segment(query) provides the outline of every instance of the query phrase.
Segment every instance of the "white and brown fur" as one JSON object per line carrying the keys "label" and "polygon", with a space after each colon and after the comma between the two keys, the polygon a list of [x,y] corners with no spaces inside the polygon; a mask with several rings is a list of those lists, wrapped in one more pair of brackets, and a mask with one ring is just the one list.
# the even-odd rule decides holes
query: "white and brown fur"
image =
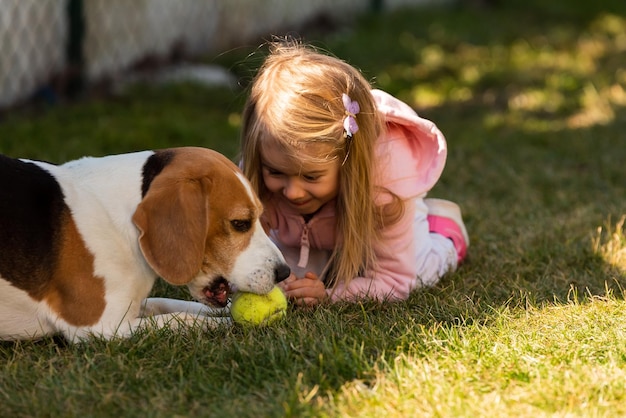
{"label": "white and brown fur", "polygon": [[[0,339],[9,340],[34,338],[60,333],[73,342],[95,335],[107,338],[129,336],[149,316],[151,326],[175,325],[203,321],[208,326],[231,321],[224,309],[228,301],[228,282],[240,290],[263,294],[269,292],[276,282],[287,278],[289,271],[280,252],[264,233],[259,221],[262,206],[236,165],[219,153],[203,148],[188,147],[116,155],[97,158],[87,157],[60,165],[0,156]],[[187,285],[195,302],[163,298],[147,298],[158,276],[175,285]]]}

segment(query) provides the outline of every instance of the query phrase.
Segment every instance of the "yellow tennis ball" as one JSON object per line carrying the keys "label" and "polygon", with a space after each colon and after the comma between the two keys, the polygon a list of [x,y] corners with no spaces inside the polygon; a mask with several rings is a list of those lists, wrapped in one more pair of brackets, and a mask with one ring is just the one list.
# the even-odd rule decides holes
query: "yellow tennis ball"
{"label": "yellow tennis ball", "polygon": [[237,292],[233,297],[231,307],[231,315],[234,321],[244,324],[253,325],[267,325],[282,317],[286,314],[287,304],[287,300],[281,289],[275,286],[269,293],[262,295],[244,292]]}

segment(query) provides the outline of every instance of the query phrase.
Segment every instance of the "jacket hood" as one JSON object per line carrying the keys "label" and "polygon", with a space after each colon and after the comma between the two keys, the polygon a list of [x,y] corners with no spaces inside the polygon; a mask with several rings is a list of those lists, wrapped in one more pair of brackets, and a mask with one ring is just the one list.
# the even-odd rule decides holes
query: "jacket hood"
{"label": "jacket hood", "polygon": [[[392,152],[394,161],[388,162],[385,170],[390,172],[384,174],[383,184],[387,184],[391,190],[404,197],[410,197],[424,194],[434,186],[442,174],[447,156],[447,144],[443,134],[432,121],[420,117],[410,106],[381,90],[373,89],[371,93],[375,100],[378,110],[383,114],[391,135],[383,135],[380,147],[393,141]],[[398,135],[403,136],[407,140],[397,140]]]}

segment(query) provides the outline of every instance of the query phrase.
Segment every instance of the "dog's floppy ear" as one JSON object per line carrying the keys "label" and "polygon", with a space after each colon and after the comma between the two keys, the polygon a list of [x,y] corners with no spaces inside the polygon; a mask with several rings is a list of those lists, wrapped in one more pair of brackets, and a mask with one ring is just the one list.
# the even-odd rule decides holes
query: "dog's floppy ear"
{"label": "dog's floppy ear", "polygon": [[148,263],[160,277],[174,285],[182,285],[191,281],[200,271],[203,261],[208,222],[208,207],[206,196],[209,183],[208,179],[182,180],[151,188],[138,206],[132,218],[140,232],[139,243],[142,252]]}

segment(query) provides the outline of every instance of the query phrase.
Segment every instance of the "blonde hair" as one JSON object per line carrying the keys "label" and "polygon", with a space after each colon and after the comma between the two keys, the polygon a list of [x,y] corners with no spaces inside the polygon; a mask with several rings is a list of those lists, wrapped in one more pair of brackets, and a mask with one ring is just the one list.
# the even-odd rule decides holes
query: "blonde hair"
{"label": "blonde hair", "polygon": [[[374,149],[376,141],[384,129],[384,123],[376,107],[369,84],[358,70],[342,60],[319,52],[292,39],[270,44],[270,53],[256,75],[244,109],[241,144],[241,158],[243,171],[263,201],[267,201],[270,195],[263,182],[260,149],[265,141],[269,141],[296,162],[302,160],[297,151],[308,145],[321,143],[331,145],[333,151],[312,161],[327,161],[338,159],[344,163],[341,167],[336,211],[337,219],[337,241],[323,275],[327,284],[335,284],[340,281],[346,284],[353,278],[374,268],[376,261],[372,243],[380,239],[380,230],[384,224],[399,217],[403,208],[398,197],[387,191],[392,196],[391,203],[383,207],[376,206],[374,180],[375,172]],[[341,97],[344,93],[359,104],[361,110],[355,117],[359,128],[350,140],[345,134],[343,124],[346,110]]]}

